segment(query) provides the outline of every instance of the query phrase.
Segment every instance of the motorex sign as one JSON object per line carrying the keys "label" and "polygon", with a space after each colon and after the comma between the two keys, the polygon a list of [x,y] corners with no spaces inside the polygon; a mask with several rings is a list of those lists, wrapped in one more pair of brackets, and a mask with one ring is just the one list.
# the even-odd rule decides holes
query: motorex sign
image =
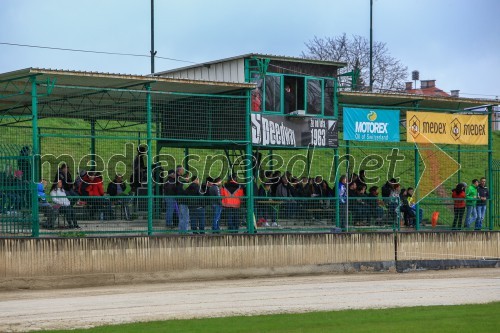
{"label": "motorex sign", "polygon": [[344,140],[363,141],[394,142],[400,142],[400,137],[399,128],[400,114],[399,110],[368,109],[358,108],[351,108],[345,107],[343,110],[343,118]]}

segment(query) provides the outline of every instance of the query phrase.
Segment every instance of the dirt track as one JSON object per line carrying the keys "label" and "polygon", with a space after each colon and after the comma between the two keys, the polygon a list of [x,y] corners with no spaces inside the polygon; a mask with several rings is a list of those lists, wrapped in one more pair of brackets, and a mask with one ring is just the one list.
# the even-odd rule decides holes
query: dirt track
{"label": "dirt track", "polygon": [[45,329],[64,329],[130,322],[180,318],[206,317],[261,314],[363,308],[377,308],[428,305],[446,305],[500,301],[500,269],[470,269],[399,274],[366,274],[309,276],[203,282],[174,283],[39,291],[22,290],[18,291],[0,292],[0,332],[12,332]]}

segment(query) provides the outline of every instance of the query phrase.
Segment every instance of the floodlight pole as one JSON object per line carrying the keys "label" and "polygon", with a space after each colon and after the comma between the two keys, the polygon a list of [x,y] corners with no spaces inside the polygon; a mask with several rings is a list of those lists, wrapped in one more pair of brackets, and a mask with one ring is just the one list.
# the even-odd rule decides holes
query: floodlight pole
{"label": "floodlight pole", "polygon": [[154,0],[151,0],[151,52],[150,50],[151,56],[151,73],[152,75],[155,71],[155,58],[156,52],[154,49]]}
{"label": "floodlight pole", "polygon": [[369,85],[370,91],[372,91],[373,85],[373,31],[372,27],[373,17],[373,0],[370,0],[370,72]]}

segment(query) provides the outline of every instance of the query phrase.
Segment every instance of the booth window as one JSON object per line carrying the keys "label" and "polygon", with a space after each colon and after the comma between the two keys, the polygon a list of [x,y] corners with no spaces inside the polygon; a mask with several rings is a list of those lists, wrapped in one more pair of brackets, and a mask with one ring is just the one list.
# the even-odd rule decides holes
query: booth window
{"label": "booth window", "polygon": [[315,79],[307,79],[307,114],[321,114],[322,109],[322,81]]}
{"label": "booth window", "polygon": [[284,99],[285,97],[284,106],[284,113],[287,114],[294,111],[300,110],[304,110],[304,78],[295,76],[284,76]]}
{"label": "booth window", "polygon": [[281,80],[279,76],[265,76],[265,111],[270,111],[281,112]]}
{"label": "booth window", "polygon": [[261,74],[256,73],[252,73],[251,76],[251,82],[256,84],[256,88],[251,92],[251,111],[257,112],[262,111],[262,105],[263,93],[262,95],[263,80],[260,75]]}
{"label": "booth window", "polygon": [[327,116],[334,116],[334,81],[332,80],[324,80],[324,115]]}

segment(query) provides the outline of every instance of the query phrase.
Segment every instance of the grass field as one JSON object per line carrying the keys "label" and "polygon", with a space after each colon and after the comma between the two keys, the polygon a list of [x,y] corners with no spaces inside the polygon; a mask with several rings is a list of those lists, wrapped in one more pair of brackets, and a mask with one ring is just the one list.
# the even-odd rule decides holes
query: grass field
{"label": "grass field", "polygon": [[93,333],[116,332],[156,332],[183,333],[187,332],[214,333],[235,332],[239,333],[268,332],[292,332],[296,333],[337,332],[349,333],[368,332],[437,332],[441,333],[474,332],[500,332],[500,302],[486,304],[450,306],[437,306],[368,310],[351,310],[328,312],[320,312],[297,314],[288,314],[216,318],[184,320],[174,320],[99,327],[86,330],[56,331],[44,331],[48,332],[89,332]]}

